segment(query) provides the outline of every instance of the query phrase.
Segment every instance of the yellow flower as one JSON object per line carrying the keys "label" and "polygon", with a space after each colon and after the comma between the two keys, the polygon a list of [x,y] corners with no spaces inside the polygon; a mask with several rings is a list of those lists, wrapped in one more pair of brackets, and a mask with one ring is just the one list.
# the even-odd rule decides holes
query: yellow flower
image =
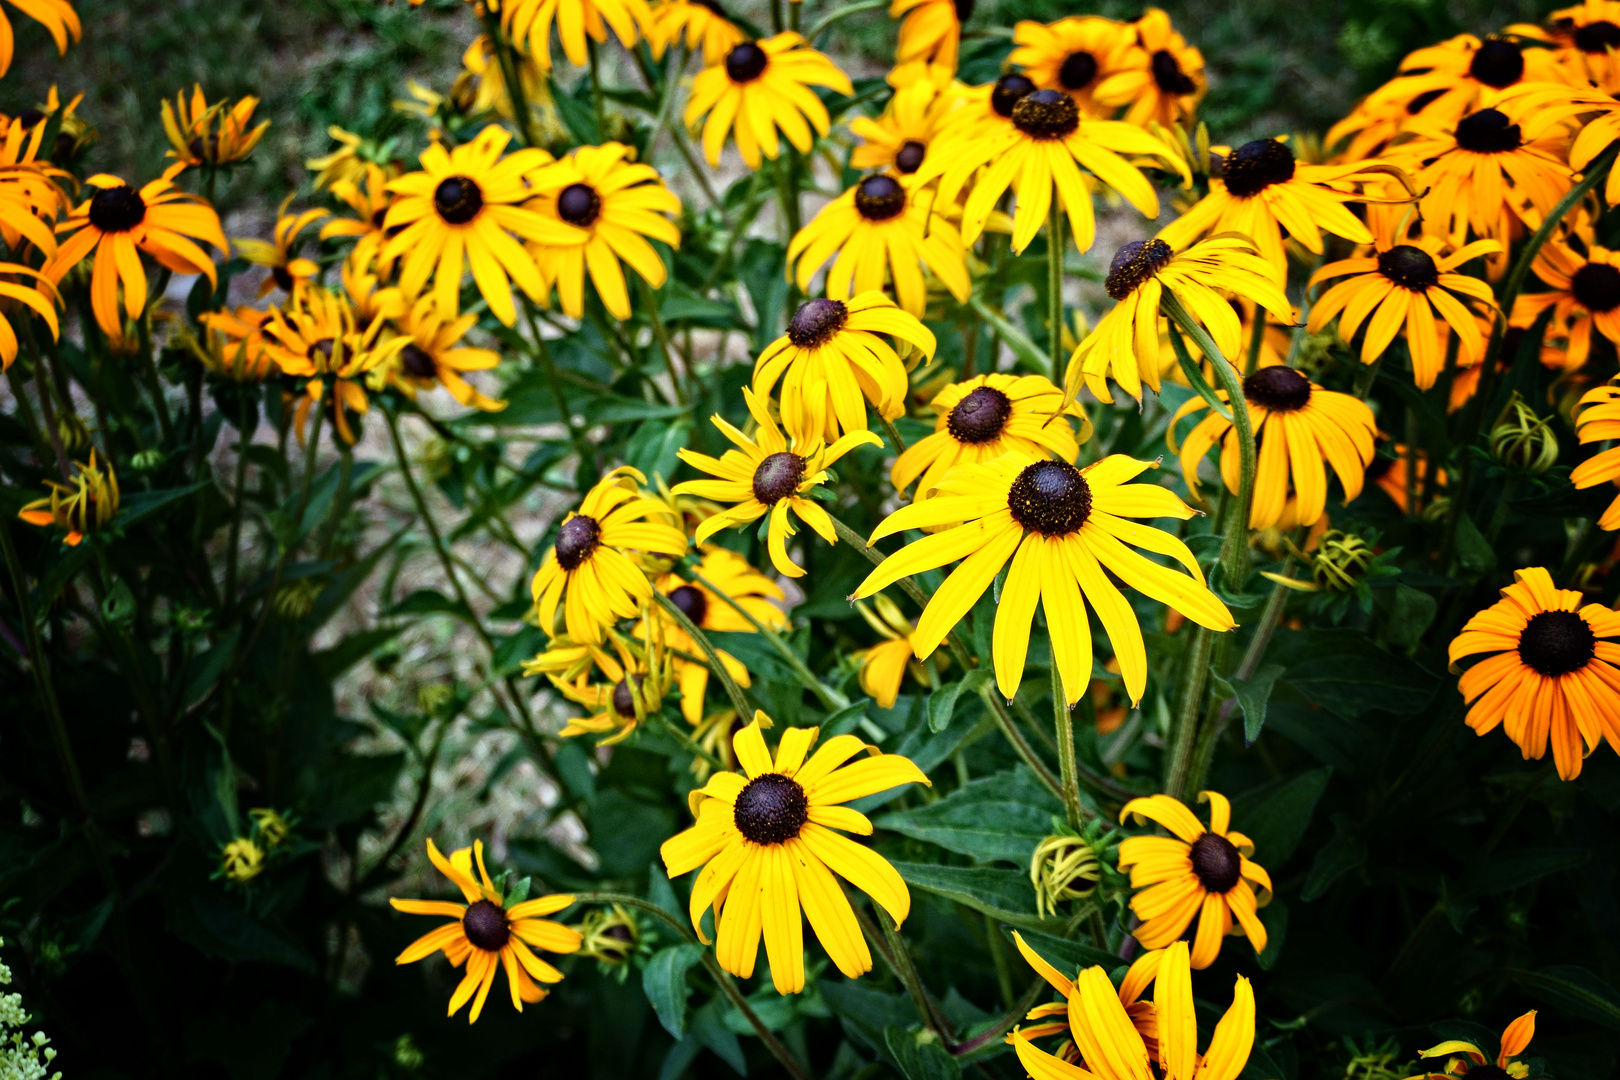
{"label": "yellow flower", "polygon": [[[910,897],[903,879],[883,858],[840,834],[870,835],[874,829],[866,816],[841,804],[907,783],[931,783],[907,757],[882,753],[852,735],[835,735],[805,760],[820,731],[814,727],[785,728],[773,762],[761,732],[772,722],[758,711],[752,723],[738,732],[732,743],[743,772],[717,773],[688,799],[697,823],[664,843],[660,853],[672,879],[702,866],[691,894],[689,910],[694,929],[706,944],[701,918],[711,907],[715,910],[716,958],[723,969],[745,979],[753,974],[762,935],[775,988],[780,994],[799,993],[805,984],[801,911],[837,969],[851,979],[871,970],[872,960],[854,913],[834,873],[863,891],[898,925],[909,915]],[[844,764],[863,751],[872,756]]]}
{"label": "yellow flower", "polygon": [[362,326],[347,296],[312,286],[282,308],[273,308],[263,330],[267,350],[286,375],[305,378],[304,395],[295,409],[295,426],[301,443],[305,438],[305,423],[313,405],[331,395],[330,418],[339,437],[352,446],[358,439],[347,420],[350,411],[363,415],[369,411],[369,400],[358,378],[389,364],[410,341],[402,336],[381,340],[384,321],[381,313]]}
{"label": "yellow flower", "polygon": [[[702,631],[755,633],[753,625],[722,597],[729,597],[762,624],[774,630],[787,629],[789,619],[780,605],[786,596],[774,581],[757,571],[742,556],[718,546],[704,546],[697,571],[723,593],[719,596],[706,584],[695,579],[688,582],[675,573],[666,574],[654,585]],[[674,656],[673,664],[682,695],[682,714],[693,727],[700,725],[710,673],[707,664]],[[685,630],[660,607],[653,612],[662,625],[661,633],[668,650],[695,655],[701,651]],[[748,668],[722,648],[716,650],[722,663],[737,685],[746,688],[752,684]]]}
{"label": "yellow flower", "polygon": [[172,148],[166,155],[190,166],[231,164],[245,159],[260,141],[271,122],[266,119],[254,127],[248,128],[259,99],[251,96],[245,97],[228,109],[225,100],[209,106],[199,84],[195,84],[189,104],[184,93],[177,94],[173,106],[166,98],[161,105],[162,122]]}
{"label": "yellow flower", "polygon": [[867,431],[865,403],[869,401],[886,420],[903,416],[909,385],[905,367],[896,351],[878,335],[887,335],[913,347],[931,360],[936,348],[936,337],[914,316],[896,307],[882,292],[863,292],[847,300],[813,299],[800,306],[789,321],[786,334],[768,345],[756,360],[752,382],[753,393],[766,400],[779,379],[783,382],[780,398],[783,427],[801,443],[817,438],[830,442],[840,435]]}
{"label": "yellow flower", "polygon": [[925,681],[928,675],[915,661],[911,639],[916,627],[887,596],[880,594],[874,598],[875,614],[864,601],[856,601],[856,607],[863,619],[884,639],[877,644],[851,653],[850,659],[859,669],[859,684],[863,692],[872,697],[882,709],[894,707],[904,675],[909,669],[919,681]]}
{"label": "yellow flower", "polygon": [[51,224],[62,213],[71,213],[72,203],[58,180],[71,178],[72,174],[39,157],[46,125],[43,120],[26,127],[19,118],[5,124],[3,137],[0,141],[0,235],[15,258],[22,258],[28,245],[34,246],[49,260],[58,253],[57,240]]}
{"label": "yellow flower", "polygon": [[1267,947],[1267,932],[1257,915],[1257,908],[1269,903],[1272,887],[1268,873],[1250,859],[1255,847],[1248,837],[1230,829],[1230,804],[1222,794],[1204,790],[1198,800],[1210,804],[1210,826],[1206,829],[1187,806],[1166,794],[1130,800],[1120,811],[1121,824],[1128,824],[1131,818],[1158,823],[1174,835],[1169,837],[1137,836],[1125,839],[1119,846],[1119,869],[1131,873],[1131,908],[1142,922],[1133,933],[1145,949],[1161,949],[1177,941],[1196,918],[1198,925],[1191,947],[1190,963],[1197,970],[1212,965],[1235,920],[1258,954]]}
{"label": "yellow flower", "polygon": [[224,876],[235,882],[244,883],[256,877],[263,869],[264,852],[252,839],[240,837],[233,839],[223,847],[221,854],[221,870]]}
{"label": "yellow flower", "polygon": [[477,316],[469,312],[448,321],[438,311],[433,296],[423,296],[395,324],[409,340],[397,354],[397,362],[389,368],[390,382],[414,401],[417,392],[442,386],[461,404],[489,412],[501,411],[508,403],[487,397],[462,377],[465,372],[489,370],[499,365],[500,355],[492,350],[460,345],[462,338],[477,323]]}
{"label": "yellow flower", "polygon": [[859,170],[890,168],[903,175],[913,174],[920,168],[934,139],[959,101],[960,84],[948,83],[943,88],[928,78],[916,78],[897,88],[882,115],[878,117],[858,116],[849,121],[849,131],[865,141],[851,152],[850,167]]}
{"label": "yellow flower", "polygon": [[1581,251],[1569,244],[1569,237],[1547,240],[1531,266],[1536,276],[1550,287],[1547,291],[1518,294],[1509,322],[1511,326],[1529,328],[1548,307],[1554,308],[1552,324],[1568,333],[1568,364],[1576,368],[1586,364],[1594,328],[1611,342],[1620,343],[1620,253],[1597,244],[1589,234],[1581,238]]}
{"label": "yellow flower", "polygon": [[651,10],[651,25],[647,35],[649,47],[655,60],[661,60],[669,46],[679,41],[684,33],[686,48],[691,53],[701,48],[704,66],[715,65],[735,46],[748,40],[748,35],[729,20],[716,0],[660,0]]}
{"label": "yellow flower", "polygon": [[[445,901],[390,899],[391,907],[404,913],[444,916],[454,919],[418,939],[395,958],[399,966],[442,952],[454,968],[466,963],[466,974],[449,1000],[448,1016],[472,999],[469,1024],[478,1020],[499,967],[505,969],[514,1008],[521,1013],[524,1003],[537,1003],[549,993],[537,983],[560,983],[563,973],[537,956],[530,948],[565,954],[577,951],[583,939],[578,931],[541,917],[558,912],[574,903],[573,895],[547,895],[506,907],[506,900],[495,888],[484,866],[482,841],[455,851],[446,860],[429,838],[426,850],[435,867],[460,889],[467,904]],[[478,877],[471,870],[476,857]]]}
{"label": "yellow flower", "polygon": [[[1522,84],[1503,94],[1498,104],[1500,110],[1521,127],[1526,140],[1533,142],[1543,134],[1573,120],[1578,121],[1578,129],[1568,149],[1568,165],[1582,171],[1620,136],[1620,104],[1608,90],[1594,86],[1570,85],[1557,80]],[[1605,185],[1604,201],[1611,206],[1620,202],[1620,170],[1611,169]]]}
{"label": "yellow flower", "polygon": [[652,596],[652,587],[626,551],[658,552],[681,558],[688,548],[685,534],[662,520],[672,516],[662,501],[640,494],[638,485],[645,484],[645,476],[630,466],[621,466],[604,477],[586,494],[577,512],[572,512],[561,522],[555,546],[547,553],[530,586],[541,628],[553,627],[559,603],[563,605],[564,621],[569,637],[584,645],[600,645],[607,627],[619,619],[633,617]]}
{"label": "yellow flower", "polygon": [[888,13],[890,18],[901,20],[895,59],[898,64],[922,62],[954,71],[958,63],[962,23],[972,16],[975,0],[892,0]]}
{"label": "yellow flower", "polygon": [[[1580,399],[1576,427],[1580,444],[1586,444],[1620,439],[1620,379],[1611,379],[1608,383],[1590,390]],[[1579,489],[1585,489],[1620,478],[1620,444],[1598,452],[1575,467],[1570,476],[1572,483]],[[1620,528],[1620,496],[1616,497],[1597,520],[1601,530],[1612,531]]]}
{"label": "yellow flower", "polygon": [[364,178],[365,165],[372,162],[377,150],[359,135],[348,131],[336,125],[330,125],[327,130],[328,137],[340,144],[332,153],[305,161],[306,168],[317,173],[313,184],[317,191],[327,188],[340,179],[357,182]]}
{"label": "yellow flower", "polygon": [[844,301],[856,295],[882,290],[886,279],[891,280],[899,306],[913,316],[922,317],[928,293],[923,270],[931,272],[961,304],[967,302],[972,286],[960,233],[945,217],[934,211],[936,195],[920,186],[886,174],[874,174],[863,179],[826,205],[793,237],[786,256],[790,265],[797,261],[797,284],[806,292],[816,271],[837,255],[827,274],[825,292],[830,299]]}
{"label": "yellow flower", "polygon": [[[38,21],[51,34],[60,54],[64,55],[69,41],[76,43],[81,39],[82,31],[80,19],[68,0],[7,0],[11,4]],[[14,32],[3,5],[0,5],[0,77],[8,71],[14,55]]]}
{"label": "yellow flower", "polygon": [[616,320],[629,320],[631,305],[620,260],[629,264],[653,289],[662,287],[667,277],[666,264],[647,238],[680,248],[680,230],[665,214],[679,214],[682,204],[651,165],[627,161],[631,148],[612,141],[600,147],[580,147],[561,160],[533,174],[532,183],[539,196],[528,206],[549,218],[559,219],[583,233],[584,242],[558,246],[536,240],[527,246],[546,283],[555,283],[564,312],[575,319],[584,316],[583,285],[587,268],[602,304]]}
{"label": "yellow flower", "polygon": [[312,208],[295,216],[287,215],[286,211],[294,196],[290,195],[280,205],[271,243],[255,239],[237,239],[233,242],[238,252],[251,264],[267,268],[271,272],[261,284],[257,297],[262,298],[277,288],[290,295],[307,285],[319,272],[319,266],[312,260],[296,256],[302,244],[301,235],[305,229],[330,215],[326,209]]}
{"label": "yellow flower", "polygon": [[[0,296],[21,303],[44,319],[54,340],[60,337],[59,320],[55,305],[58,299],[56,290],[49,279],[41,272],[20,264],[0,261]],[[21,313],[0,308],[0,372],[7,371],[19,353],[19,343],[11,321]],[[37,280],[29,284],[5,279],[13,275]]]}
{"label": "yellow flower", "polygon": [[1013,38],[1017,46],[1008,58],[1009,63],[1020,66],[1037,88],[1069,93],[1084,116],[1108,116],[1114,109],[1101,106],[1094,99],[1094,92],[1119,65],[1123,54],[1134,44],[1135,34],[1119,21],[1096,16],[1065,17],[1049,25],[1027,20],[1015,24]]}
{"label": "yellow flower", "polygon": [[394,233],[382,248],[383,259],[401,258],[399,284],[403,293],[416,297],[433,274],[439,310],[448,316],[459,314],[459,296],[464,267],[470,265],[474,280],[493,314],[508,327],[515,324],[516,314],[509,286],[513,280],[537,303],[545,297],[544,281],[533,259],[513,237],[558,245],[584,243],[586,234],[572,226],[522,205],[534,195],[526,177],[552,160],[544,150],[522,149],[502,157],[511,135],[491,124],[472,141],[448,151],[439,145],[430,146],[419,156],[423,169],[391,181],[386,188],[397,196],[384,218],[384,230]]}
{"label": "yellow flower", "polygon": [[1094,93],[1099,103],[1112,108],[1124,107],[1126,122],[1143,125],[1153,122],[1167,128],[1190,121],[1207,88],[1202,54],[1173,29],[1168,15],[1160,9],[1150,8],[1131,26],[1135,39],[1118,57],[1115,73],[1107,77]]}
{"label": "yellow flower", "polygon": [[576,67],[584,67],[590,62],[586,38],[605,44],[609,27],[625,49],[634,47],[639,31],[646,33],[653,23],[645,0],[506,0],[500,5],[502,25],[514,47],[533,54],[544,71],[552,68],[550,33],[553,21],[557,24],[558,36],[568,61]]}
{"label": "yellow flower", "polygon": [[1455,1080],[1459,1077],[1476,1076],[1476,1080],[1488,1080],[1493,1076],[1505,1076],[1520,1080],[1529,1076],[1529,1066],[1512,1060],[1523,1054],[1534,1036],[1536,1010],[1532,1010],[1515,1019],[1504,1031],[1501,1037],[1499,1052],[1493,1065],[1486,1051],[1476,1044],[1465,1040],[1450,1040],[1420,1052],[1423,1058],[1443,1057],[1448,1059],[1442,1071],[1427,1070],[1407,1080]]}
{"label": "yellow flower", "polygon": [[558,736],[613,733],[597,744],[604,746],[616,744],[629,737],[646,718],[659,712],[672,685],[671,659],[665,649],[662,634],[653,631],[650,613],[644,611],[642,616],[641,643],[633,648],[615,635],[612,640],[619,662],[599,653],[595,662],[610,681],[593,683],[583,677],[571,682],[552,674],[547,677],[565,698],[595,711],[590,717],[570,719]]}
{"label": "yellow flower", "polygon": [[272,808],[253,808],[248,813],[266,846],[273,849],[280,846],[290,836],[292,826],[284,817]]}
{"label": "yellow flower", "polygon": [[322,240],[341,237],[356,238],[349,259],[362,267],[374,269],[385,277],[392,273],[393,260],[382,260],[380,256],[388,233],[384,228],[387,211],[393,200],[386,188],[392,177],[391,172],[377,165],[367,162],[362,164],[358,179],[338,178],[331,182],[331,193],[355,212],[355,218],[336,217],[324,223],[318,236]]}
{"label": "yellow flower", "polygon": [[727,134],[734,129],[738,152],[751,170],[759,168],[762,156],[774,159],[781,153],[777,128],[800,153],[809,153],[815,140],[811,129],[824,136],[830,128],[830,114],[809,86],[823,86],[850,96],[855,92],[851,83],[829,58],[809,46],[800,35],[789,30],[758,42],[744,41],[732,47],[721,62],[709,66],[693,80],[684,121],[691,128],[707,113],[701,136],[705,156],[711,165],[718,166]]}
{"label": "yellow flower", "polygon": [[[262,382],[281,370],[265,347],[263,328],[271,312],[241,305],[235,311],[225,310],[204,313],[198,318],[204,330],[203,340],[188,341],[200,362],[214,375],[237,382]],[[235,418],[227,414],[227,420],[234,422]]]}
{"label": "yellow flower", "polygon": [[20,519],[31,524],[42,526],[54,525],[67,531],[64,541],[68,546],[77,546],[86,534],[106,526],[116,514],[120,498],[117,477],[109,462],[104,474],[97,465],[95,452],[92,448],[88,464],[73,463],[75,474],[70,485],[50,480],[44,481],[51,491],[49,496],[27,504],[17,513]]}
{"label": "yellow flower", "polygon": [[695,530],[694,541],[702,545],[719,530],[751,523],[769,514],[767,545],[774,567],[786,577],[802,577],[806,572],[789,558],[785,541],[796,533],[789,518],[790,510],[830,543],[836,543],[836,533],[828,513],[810,499],[815,489],[829,478],[825,469],[858,445],[882,446],[881,439],[864,429],[847,434],[828,447],[817,434],[807,438],[794,437],[790,444],[770,416],[768,399],[745,387],[742,393],[759,429],[752,440],[716,413],[711,421],[738,449],[727,450],[719,460],[685,448],[677,452],[682,461],[716,478],[683,482],[672,489],[674,496],[686,494],[736,505],[703,521]]}
{"label": "yellow flower", "polygon": [[[923,610],[913,642],[917,656],[926,660],[1011,560],[996,611],[992,650],[998,688],[1011,701],[1021,683],[1036,606],[1042,605],[1068,703],[1073,704],[1088,687],[1093,661],[1087,600],[1094,608],[1118,657],[1127,691],[1135,704],[1145,691],[1148,660],[1137,617],[1114,577],[1207,627],[1225,632],[1236,624],[1227,608],[1205,585],[1202,571],[1188,548],[1173,535],[1126,519],[1157,517],[1190,518],[1195,512],[1163,486],[1127,483],[1154,464],[1114,454],[1083,469],[1063,461],[1013,451],[990,463],[963,462],[950,472],[927,501],[902,507],[879,524],[868,543],[908,530],[948,526],[889,555],[858,587],[852,598],[865,598],[901,578],[961,560]],[[1188,577],[1149,560],[1127,545],[1172,557],[1188,571]]]}

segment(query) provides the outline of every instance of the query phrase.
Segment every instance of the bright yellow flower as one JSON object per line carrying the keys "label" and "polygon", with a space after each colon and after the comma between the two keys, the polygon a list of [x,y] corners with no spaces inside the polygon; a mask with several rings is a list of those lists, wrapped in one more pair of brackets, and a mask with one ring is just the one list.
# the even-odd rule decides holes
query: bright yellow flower
{"label": "bright yellow flower", "polygon": [[514,47],[532,54],[544,71],[552,68],[550,37],[552,23],[556,22],[559,40],[570,63],[583,68],[590,61],[586,38],[605,44],[609,27],[625,49],[634,48],[639,32],[646,33],[653,23],[645,0],[506,0],[500,5],[502,25]]}
{"label": "bright yellow flower", "polygon": [[25,505],[19,512],[18,517],[28,523],[41,526],[55,525],[68,533],[63,542],[70,546],[77,546],[86,534],[106,526],[116,514],[120,499],[117,477],[109,462],[104,473],[97,465],[95,452],[92,448],[88,464],[73,463],[75,473],[70,486],[48,479],[44,482],[51,490],[51,495]]}
{"label": "bright yellow flower", "polygon": [[[1588,391],[1580,400],[1576,426],[1580,443],[1585,444],[1620,439],[1620,380],[1612,379],[1607,383]],[[1620,444],[1598,452],[1575,467],[1569,478],[1579,490],[1620,479]],[[1616,497],[1598,519],[1599,528],[1608,531],[1620,530],[1620,496]]]}
{"label": "bright yellow flower", "polygon": [[424,296],[416,301],[396,322],[397,327],[409,340],[396,355],[396,361],[388,368],[390,382],[413,400],[417,393],[442,386],[460,403],[489,413],[506,408],[506,402],[488,397],[462,378],[465,372],[490,370],[498,365],[501,356],[493,350],[460,345],[461,340],[477,321],[477,315],[466,313],[455,319],[445,319],[438,311],[433,296]]}
{"label": "bright yellow flower", "polygon": [[896,55],[897,64],[921,62],[954,71],[958,63],[962,23],[971,17],[975,0],[890,0],[889,18],[902,20],[899,28]]}
{"label": "bright yellow flower", "polygon": [[1126,108],[1125,121],[1143,125],[1154,122],[1165,128],[1190,122],[1207,87],[1202,54],[1173,29],[1168,15],[1160,9],[1150,8],[1131,26],[1136,40],[1118,56],[1116,71],[1096,87],[1095,98],[1104,106]]}
{"label": "bright yellow flower", "polygon": [[684,119],[691,128],[707,113],[702,133],[703,152],[711,165],[718,167],[726,136],[734,130],[738,152],[751,170],[760,167],[762,156],[774,159],[781,153],[777,128],[800,153],[810,153],[816,133],[824,136],[830,128],[830,115],[809,86],[823,86],[850,96],[855,92],[848,78],[828,57],[810,47],[798,33],[784,32],[757,42],[745,41],[734,46],[721,62],[708,67],[693,80]]}
{"label": "bright yellow flower", "polygon": [[943,88],[928,78],[916,78],[897,88],[883,114],[878,117],[858,116],[849,121],[849,131],[865,141],[851,152],[850,167],[858,170],[891,169],[903,175],[913,174],[920,168],[935,137],[958,102],[962,88],[959,84],[947,83]]}
{"label": "bright yellow flower", "polygon": [[349,258],[363,267],[370,268],[374,265],[378,273],[388,277],[392,272],[392,260],[381,260],[381,253],[388,234],[384,227],[387,211],[393,200],[386,187],[393,177],[390,171],[371,163],[362,163],[359,179],[339,178],[331,182],[332,195],[350,207],[355,213],[355,218],[335,217],[323,224],[319,234],[321,240],[342,237],[356,238]]}
{"label": "bright yellow flower", "polygon": [[271,242],[254,239],[235,239],[234,244],[238,252],[251,264],[267,268],[270,273],[261,284],[257,296],[261,299],[277,287],[289,296],[306,286],[319,272],[320,268],[313,260],[296,256],[303,243],[301,233],[330,214],[326,209],[312,208],[295,216],[285,213],[294,196],[289,194],[281,203]]}
{"label": "bright yellow flower", "polygon": [[1533,273],[1550,288],[1540,292],[1518,294],[1509,322],[1513,327],[1529,328],[1548,307],[1554,308],[1551,326],[1563,328],[1568,334],[1568,364],[1577,368],[1587,362],[1594,328],[1610,341],[1620,345],[1620,253],[1597,244],[1589,237],[1581,238],[1581,251],[1575,248],[1568,237],[1546,241],[1532,264]]}
{"label": "bright yellow flower", "polygon": [[1083,115],[1103,117],[1112,113],[1113,109],[1099,105],[1093,96],[1098,87],[1119,67],[1124,54],[1134,44],[1135,36],[1131,29],[1118,21],[1097,16],[1064,17],[1049,25],[1027,20],[1015,24],[1013,38],[1017,46],[1008,58],[1009,63],[1020,66],[1037,88],[1070,93]]}
{"label": "bright yellow flower", "polygon": [[183,92],[177,95],[173,105],[165,99],[161,106],[162,122],[172,148],[166,155],[190,166],[231,164],[245,159],[261,140],[271,121],[264,120],[254,127],[248,128],[259,99],[251,96],[245,97],[228,109],[225,100],[209,106],[199,84],[195,84],[189,103]]}
{"label": "bright yellow flower", "polygon": [[300,442],[305,439],[305,423],[313,406],[330,396],[329,417],[339,437],[352,446],[358,439],[347,418],[350,411],[362,416],[369,412],[369,399],[359,379],[391,362],[410,341],[403,337],[381,338],[385,324],[381,312],[363,326],[347,296],[314,286],[302,292],[283,307],[273,309],[263,329],[267,350],[287,375],[305,378],[304,394],[295,411],[295,424]]}
{"label": "bright yellow flower", "polygon": [[686,48],[690,52],[701,50],[704,66],[718,64],[732,48],[748,40],[748,35],[729,19],[715,0],[661,0],[651,8],[651,26],[647,33],[648,43],[654,59],[661,60],[669,46],[680,40],[684,34]]}

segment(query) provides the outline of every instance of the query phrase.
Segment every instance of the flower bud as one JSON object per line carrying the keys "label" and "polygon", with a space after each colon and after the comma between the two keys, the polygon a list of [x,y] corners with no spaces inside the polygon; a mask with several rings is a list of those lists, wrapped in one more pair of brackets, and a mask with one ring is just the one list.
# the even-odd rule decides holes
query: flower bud
{"label": "flower bud", "polygon": [[1509,470],[1537,475],[1543,474],[1556,462],[1559,448],[1556,435],[1549,426],[1548,420],[1538,417],[1534,410],[1515,392],[1492,428],[1489,437],[1489,448],[1493,460]]}

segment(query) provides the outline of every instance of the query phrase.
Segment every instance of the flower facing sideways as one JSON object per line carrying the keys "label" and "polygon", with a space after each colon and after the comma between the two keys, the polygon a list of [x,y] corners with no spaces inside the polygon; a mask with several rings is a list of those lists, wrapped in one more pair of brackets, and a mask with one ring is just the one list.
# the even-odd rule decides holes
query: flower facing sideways
{"label": "flower facing sideways", "polygon": [[1523,1080],[1530,1075],[1530,1068],[1524,1063],[1513,1060],[1523,1054],[1534,1036],[1536,1010],[1531,1010],[1510,1023],[1501,1036],[1499,1052],[1493,1062],[1486,1051],[1477,1044],[1463,1040],[1449,1040],[1421,1052],[1422,1059],[1446,1058],[1443,1070],[1427,1069],[1407,1080],[1455,1080],[1459,1077],[1472,1077],[1476,1080],[1490,1080],[1501,1077]]}
{"label": "flower facing sideways", "polygon": [[18,513],[19,519],[34,525],[44,526],[55,525],[67,532],[64,542],[70,547],[78,545],[86,534],[106,526],[116,514],[120,500],[117,476],[109,463],[104,474],[98,466],[93,448],[87,465],[73,462],[75,473],[71,485],[47,480],[52,493],[47,497],[28,503]]}

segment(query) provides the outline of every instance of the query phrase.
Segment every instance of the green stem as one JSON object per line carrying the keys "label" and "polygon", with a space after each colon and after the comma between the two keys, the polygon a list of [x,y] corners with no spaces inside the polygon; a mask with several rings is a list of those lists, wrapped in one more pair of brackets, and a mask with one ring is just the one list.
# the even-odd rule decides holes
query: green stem
{"label": "green stem", "polygon": [[598,140],[604,143],[607,139],[603,98],[599,67],[599,53],[596,41],[587,35],[588,62],[592,91],[594,117]]}
{"label": "green stem", "polygon": [[850,703],[845,696],[822,683],[779,634],[756,617],[735,599],[707,578],[700,571],[692,570],[692,577],[720,598],[747,621],[751,626],[767,640],[793,671],[801,683],[815,694],[825,709],[832,712],[845,707]]}
{"label": "green stem", "polygon": [[857,919],[866,935],[872,942],[906,990],[924,1024],[947,1046],[951,1046],[953,1029],[927,993],[908,949],[898,931],[898,925],[882,910],[877,911],[875,917],[868,916],[860,906],[853,906]]}
{"label": "green stem", "polygon": [[137,322],[139,347],[143,375],[157,414],[165,447],[175,443],[175,433],[167,401],[162,391],[152,349],[148,319],[143,315]]}
{"label": "green stem", "polygon": [[243,508],[248,459],[247,450],[250,442],[247,430],[248,409],[245,388],[239,385],[237,420],[238,443],[232,505],[232,518],[228,536],[226,559],[225,594],[226,613],[227,619],[236,606],[236,586],[238,570],[240,538],[243,519]]}
{"label": "green stem", "polygon": [[664,355],[665,362],[675,394],[676,402],[684,408],[688,403],[688,393],[683,384],[683,377],[676,363],[676,352],[661,316],[657,295],[650,284],[637,274],[637,282],[642,293],[647,314],[655,339]]}
{"label": "green stem", "polygon": [[878,418],[881,426],[894,446],[897,453],[904,453],[907,449],[907,445],[892,422],[879,413]]}
{"label": "green stem", "polygon": [[725,771],[727,767],[726,763],[702,747],[677,725],[669,721],[659,712],[648,717],[660,731],[668,735],[694,756],[705,761],[713,768],[719,771]]}
{"label": "green stem", "polygon": [[1213,632],[1204,627],[1195,625],[1192,629],[1192,639],[1183,666],[1183,686],[1170,757],[1166,769],[1164,789],[1171,797],[1184,800],[1190,775],[1195,737],[1197,733],[1213,643]]}
{"label": "green stem", "polygon": [[720,659],[717,651],[708,637],[677,605],[661,592],[654,588],[653,599],[688,635],[698,646],[707,660],[709,666],[724,687],[740,720],[745,723],[752,717],[753,711],[742,691]]}
{"label": "green stem", "polygon": [[577,488],[583,492],[594,485],[599,477],[595,456],[582,428],[576,424],[552,358],[538,327],[532,302],[525,296],[523,302],[535,352],[560,414],[560,419],[566,427],[579,460],[575,479]]}
{"label": "green stem", "polygon": [[350,498],[353,472],[353,448],[342,439],[334,437],[340,456],[340,468],[338,485],[327,520],[323,528],[318,548],[323,559],[329,554],[341,520],[347,509]]}
{"label": "green stem", "polygon": [[516,124],[526,148],[538,145],[532,126],[532,117],[521,78],[520,60],[510,41],[502,31],[498,13],[485,9],[483,19],[486,33],[495,49],[513,111]]}
{"label": "green stem", "polygon": [[[1072,720],[1055,652],[1055,645],[1049,641],[1050,677],[1055,732],[1056,736],[1065,810],[1069,826],[1077,832],[1082,826],[1082,821]],[[1088,687],[1081,690],[1082,696],[1089,692]]]}
{"label": "green stem", "polygon": [[1064,385],[1061,341],[1063,325],[1063,299],[1062,294],[1064,249],[1061,200],[1054,195],[1051,201],[1047,225],[1048,301],[1048,316],[1050,336],[1051,377],[1056,386]]}

